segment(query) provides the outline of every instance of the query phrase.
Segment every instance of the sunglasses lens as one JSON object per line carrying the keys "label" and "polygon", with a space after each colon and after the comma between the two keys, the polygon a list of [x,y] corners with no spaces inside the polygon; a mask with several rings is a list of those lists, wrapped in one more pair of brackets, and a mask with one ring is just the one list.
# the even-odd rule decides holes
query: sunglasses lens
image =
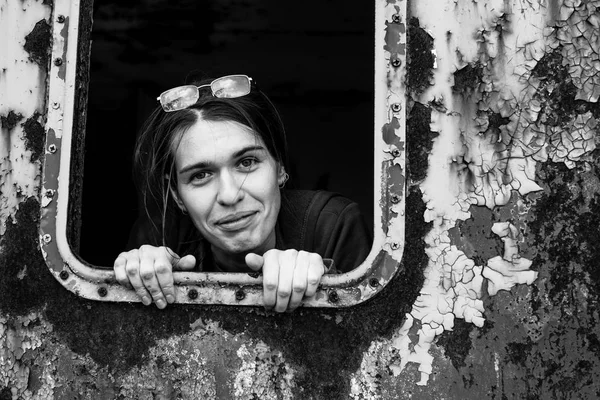
{"label": "sunglasses lens", "polygon": [[221,98],[233,98],[245,96],[250,93],[251,87],[249,78],[244,75],[232,75],[220,78],[212,82],[211,87],[214,96]]}
{"label": "sunglasses lens", "polygon": [[198,88],[192,84],[187,86],[182,86],[163,92],[160,96],[160,102],[164,110],[167,112],[180,110],[188,107],[196,103],[199,97]]}

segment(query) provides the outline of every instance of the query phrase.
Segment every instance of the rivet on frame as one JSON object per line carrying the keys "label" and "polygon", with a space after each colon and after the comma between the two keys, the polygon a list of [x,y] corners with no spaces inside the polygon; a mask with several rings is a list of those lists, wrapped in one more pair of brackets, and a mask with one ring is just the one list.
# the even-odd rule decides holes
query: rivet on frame
{"label": "rivet on frame", "polygon": [[50,189],[48,189],[47,191],[46,189],[45,195],[46,197],[51,198],[54,196],[54,190]]}
{"label": "rivet on frame", "polygon": [[369,281],[369,285],[374,288],[378,287],[379,285],[379,280],[375,278],[371,278]]}
{"label": "rivet on frame", "polygon": [[397,148],[394,148],[391,153],[393,157],[399,157],[401,155],[401,151]]}
{"label": "rivet on frame", "polygon": [[53,144],[52,144],[48,146],[48,151],[51,153],[55,153],[57,149],[57,146]]}
{"label": "rivet on frame", "polygon": [[69,274],[66,270],[62,270],[64,271],[61,271],[59,275],[62,280],[64,280],[68,279],[69,275]]}
{"label": "rivet on frame", "polygon": [[188,292],[188,297],[193,300],[197,298],[198,296],[198,291],[195,289],[190,289]]}
{"label": "rivet on frame", "polygon": [[58,23],[64,23],[65,21],[65,16],[63,15],[58,15],[57,20]]}
{"label": "rivet on frame", "polygon": [[49,234],[44,234],[43,237],[43,241],[46,243],[50,243],[52,239],[51,235]]}
{"label": "rivet on frame", "polygon": [[54,64],[57,66],[58,66],[62,65],[63,61],[62,58],[57,58],[54,60]]}
{"label": "rivet on frame", "polygon": [[399,23],[400,21],[400,15],[398,14],[393,14],[392,17],[392,22],[395,23]]}
{"label": "rivet on frame", "polygon": [[400,248],[400,244],[397,242],[392,242],[391,245],[392,250],[398,250]]}
{"label": "rivet on frame", "polygon": [[56,109],[60,108],[60,104],[57,102],[53,102],[52,105],[53,109]]}
{"label": "rivet on frame", "polygon": [[339,300],[339,296],[336,290],[331,290],[328,295],[328,300],[332,303],[337,303]]}
{"label": "rivet on frame", "polygon": [[394,58],[391,62],[392,66],[397,68],[398,67],[401,65],[401,61],[397,58]]}
{"label": "rivet on frame", "polygon": [[245,293],[243,289],[241,288],[237,290],[236,289],[235,296],[236,300],[240,301],[244,299],[245,297]]}
{"label": "rivet on frame", "polygon": [[399,103],[393,103],[391,107],[393,112],[396,113],[401,111],[402,107],[403,106]]}
{"label": "rivet on frame", "polygon": [[392,194],[390,199],[393,204],[396,204],[400,202],[400,196],[396,194]]}
{"label": "rivet on frame", "polygon": [[108,292],[106,287],[102,287],[98,288],[98,293],[100,297],[104,297],[106,296]]}

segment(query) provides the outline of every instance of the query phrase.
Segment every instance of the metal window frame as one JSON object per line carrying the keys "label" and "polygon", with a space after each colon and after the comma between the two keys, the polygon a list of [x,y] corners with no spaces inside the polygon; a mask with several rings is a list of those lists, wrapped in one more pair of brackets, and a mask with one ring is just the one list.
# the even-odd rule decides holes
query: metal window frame
{"label": "metal window frame", "polygon": [[[373,297],[387,285],[399,269],[404,247],[405,171],[405,155],[406,101],[404,80],[406,61],[406,1],[375,0],[375,44],[374,171],[374,242],[370,253],[361,265],[350,272],[338,275],[324,275],[315,298],[304,303],[304,307],[347,307],[361,303]],[[123,287],[116,282],[113,271],[94,267],[74,253],[67,240],[68,212],[70,188],[71,147],[75,133],[73,127],[76,90],[77,45],[79,37],[80,1],[55,0],[52,27],[52,61],[49,72],[46,136],[41,195],[40,248],[50,272],[65,288],[86,299],[114,302],[141,302],[135,291]],[[248,306],[262,306],[262,279],[243,273],[174,272],[177,303]]]}

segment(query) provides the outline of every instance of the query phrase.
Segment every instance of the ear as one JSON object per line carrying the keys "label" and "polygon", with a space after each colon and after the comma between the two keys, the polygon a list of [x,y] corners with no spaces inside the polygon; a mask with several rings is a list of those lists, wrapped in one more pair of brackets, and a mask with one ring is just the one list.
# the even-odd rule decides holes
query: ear
{"label": "ear", "polygon": [[285,168],[282,164],[279,163],[278,166],[278,184],[280,187],[285,184],[289,177],[290,176],[286,173]]}
{"label": "ear", "polygon": [[177,205],[183,213],[187,213],[187,210],[183,202],[180,198],[177,191],[176,187],[170,184],[168,179],[165,175],[165,179],[169,188],[170,193],[173,199]]}

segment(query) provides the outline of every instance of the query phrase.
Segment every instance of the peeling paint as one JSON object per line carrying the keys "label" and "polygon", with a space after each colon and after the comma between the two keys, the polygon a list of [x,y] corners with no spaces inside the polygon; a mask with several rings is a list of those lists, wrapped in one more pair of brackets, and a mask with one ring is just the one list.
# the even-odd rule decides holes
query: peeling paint
{"label": "peeling paint", "polygon": [[51,32],[51,26],[44,20],[38,21],[33,29],[25,38],[24,50],[29,54],[29,59],[33,62],[37,63],[43,69],[47,68],[47,65],[50,54]]}
{"label": "peeling paint", "polygon": [[[0,179],[2,229],[0,245],[0,398],[30,399],[71,398],[89,399],[250,398],[364,399],[597,398],[600,351],[598,303],[600,290],[599,254],[600,192],[598,77],[598,1],[508,2],[412,1],[413,25],[409,24],[408,67],[407,141],[399,140],[395,133],[403,121],[394,117],[381,133],[393,183],[406,172],[406,188],[393,187],[406,195],[406,246],[400,271],[382,292],[365,304],[346,310],[299,310],[296,314],[275,316],[256,309],[183,307],[163,313],[133,304],[104,304],[84,300],[70,293],[48,275],[38,244],[39,209],[52,203],[52,193],[45,191],[39,200],[39,170],[42,99],[26,93],[40,93],[45,76],[23,49],[24,37],[47,12],[45,3],[3,2],[0,36],[16,31],[18,47],[9,51],[24,67],[14,69],[0,53],[0,91],[23,92],[23,98],[12,98],[10,108],[0,95],[1,140]],[[407,149],[408,171],[400,171],[393,151]],[[394,37],[401,32],[399,24],[390,35],[393,51],[405,51]],[[384,274],[389,274],[395,259],[384,252]],[[389,203],[390,214],[399,215],[401,210]],[[25,28],[14,28],[13,19],[21,21]],[[392,228],[389,240],[398,239]]]}

